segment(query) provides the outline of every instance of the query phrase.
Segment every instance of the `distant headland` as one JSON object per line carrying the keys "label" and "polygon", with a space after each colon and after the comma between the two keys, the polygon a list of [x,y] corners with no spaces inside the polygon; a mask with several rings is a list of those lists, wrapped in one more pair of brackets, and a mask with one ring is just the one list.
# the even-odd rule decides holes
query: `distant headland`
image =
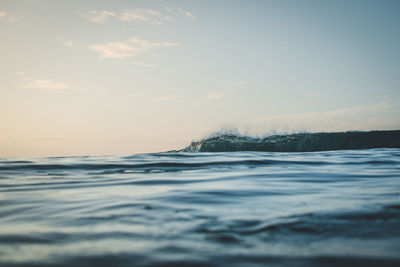
{"label": "distant headland", "polygon": [[218,152],[241,151],[287,152],[307,152],[320,151],[343,150],[360,149],[383,148],[400,148],[400,130],[377,131],[357,131],[335,132],[302,133],[278,135],[274,135],[263,138],[252,137],[229,133],[227,134],[220,134],[198,141],[194,141],[188,146],[181,150],[177,150],[177,152]]}

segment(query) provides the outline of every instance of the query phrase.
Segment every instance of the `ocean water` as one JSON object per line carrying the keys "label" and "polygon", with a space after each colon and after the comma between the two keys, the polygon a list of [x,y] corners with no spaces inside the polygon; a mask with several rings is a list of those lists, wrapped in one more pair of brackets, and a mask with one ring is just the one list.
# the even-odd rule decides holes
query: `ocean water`
{"label": "ocean water", "polygon": [[124,157],[65,157],[30,159],[0,158],[0,266],[400,266],[400,149],[370,149],[361,150],[297,153],[236,152],[222,153],[160,153],[135,155]]}

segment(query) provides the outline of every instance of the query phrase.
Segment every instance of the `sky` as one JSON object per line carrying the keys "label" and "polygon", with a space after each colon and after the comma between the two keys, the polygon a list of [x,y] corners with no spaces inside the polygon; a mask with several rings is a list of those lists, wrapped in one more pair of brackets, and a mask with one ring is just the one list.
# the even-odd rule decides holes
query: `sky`
{"label": "sky", "polygon": [[258,136],[267,134],[299,132],[400,129],[400,1],[351,1],[314,1],[310,0],[276,1],[182,1],[75,1],[38,1],[0,0],[0,157],[32,157],[86,155],[123,155],[179,149],[216,131],[238,129],[241,133]]}

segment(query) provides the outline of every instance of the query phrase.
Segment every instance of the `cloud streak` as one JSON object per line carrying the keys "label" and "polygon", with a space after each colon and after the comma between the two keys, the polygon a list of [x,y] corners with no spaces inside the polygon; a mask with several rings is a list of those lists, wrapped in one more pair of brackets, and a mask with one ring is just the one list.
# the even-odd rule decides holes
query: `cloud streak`
{"label": "cloud streak", "polygon": [[21,19],[20,17],[16,17],[11,15],[7,12],[3,10],[0,10],[0,20],[10,22],[16,22],[23,25],[22,21],[21,23]]}
{"label": "cloud streak", "polygon": [[135,8],[131,9],[126,9],[118,13],[110,11],[104,10],[98,11],[92,10],[85,13],[76,13],[86,19],[94,23],[98,23],[103,24],[107,22],[110,18],[114,18],[122,22],[141,22],[153,24],[161,24],[165,22],[173,21],[173,18],[171,16],[163,14],[160,12],[152,9]]}
{"label": "cloud streak", "polygon": [[133,8],[135,9],[127,9],[122,12],[118,17],[119,21],[130,22],[146,22],[152,24],[161,24],[164,22],[168,22],[173,20],[173,18],[167,15],[165,15],[155,10],[149,9]]}
{"label": "cloud streak", "polygon": [[98,11],[93,11],[93,10],[85,13],[81,13],[77,12],[76,14],[77,14],[86,19],[94,23],[98,23],[102,24],[106,23],[109,18],[114,17],[117,15],[116,13],[104,10]]}
{"label": "cloud streak", "polygon": [[23,72],[18,72],[17,74],[23,77],[22,83],[17,87],[22,88],[27,88],[38,89],[42,90],[46,92],[55,93],[60,93],[66,90],[70,87],[70,84],[62,82],[55,81],[43,78],[34,78],[26,77],[25,73]]}
{"label": "cloud streak", "polygon": [[54,37],[54,39],[60,42],[65,46],[70,47],[80,47],[80,45],[78,45],[73,42],[69,40],[66,40],[61,37]]}
{"label": "cloud streak", "polygon": [[97,52],[100,56],[100,58],[115,59],[122,59],[132,57],[136,55],[141,52],[158,48],[166,47],[181,46],[181,43],[159,42],[152,42],[144,40],[137,38],[131,38],[124,42],[115,41],[113,42],[109,42],[101,44],[97,44],[89,45],[88,48],[93,51]]}
{"label": "cloud streak", "polygon": [[41,79],[28,80],[23,83],[20,87],[23,88],[27,88],[40,89],[47,92],[55,93],[59,93],[64,91],[69,88],[69,84],[40,78]]}
{"label": "cloud streak", "polygon": [[194,20],[195,19],[197,18],[189,12],[182,9],[183,8],[178,8],[179,13],[180,13]]}

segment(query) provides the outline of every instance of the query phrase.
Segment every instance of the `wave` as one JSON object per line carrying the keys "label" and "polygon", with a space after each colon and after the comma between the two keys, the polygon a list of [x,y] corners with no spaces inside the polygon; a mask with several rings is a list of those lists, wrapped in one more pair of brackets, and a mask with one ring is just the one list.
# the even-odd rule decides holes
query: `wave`
{"label": "wave", "polygon": [[178,151],[183,152],[218,152],[241,151],[287,152],[306,152],[321,151],[344,150],[360,149],[383,148],[400,148],[400,130],[389,130],[387,131],[369,131],[365,132],[361,131],[335,132],[303,133],[284,135],[276,135],[260,138],[240,135],[236,133],[218,134],[199,141],[194,141],[187,147]]}

